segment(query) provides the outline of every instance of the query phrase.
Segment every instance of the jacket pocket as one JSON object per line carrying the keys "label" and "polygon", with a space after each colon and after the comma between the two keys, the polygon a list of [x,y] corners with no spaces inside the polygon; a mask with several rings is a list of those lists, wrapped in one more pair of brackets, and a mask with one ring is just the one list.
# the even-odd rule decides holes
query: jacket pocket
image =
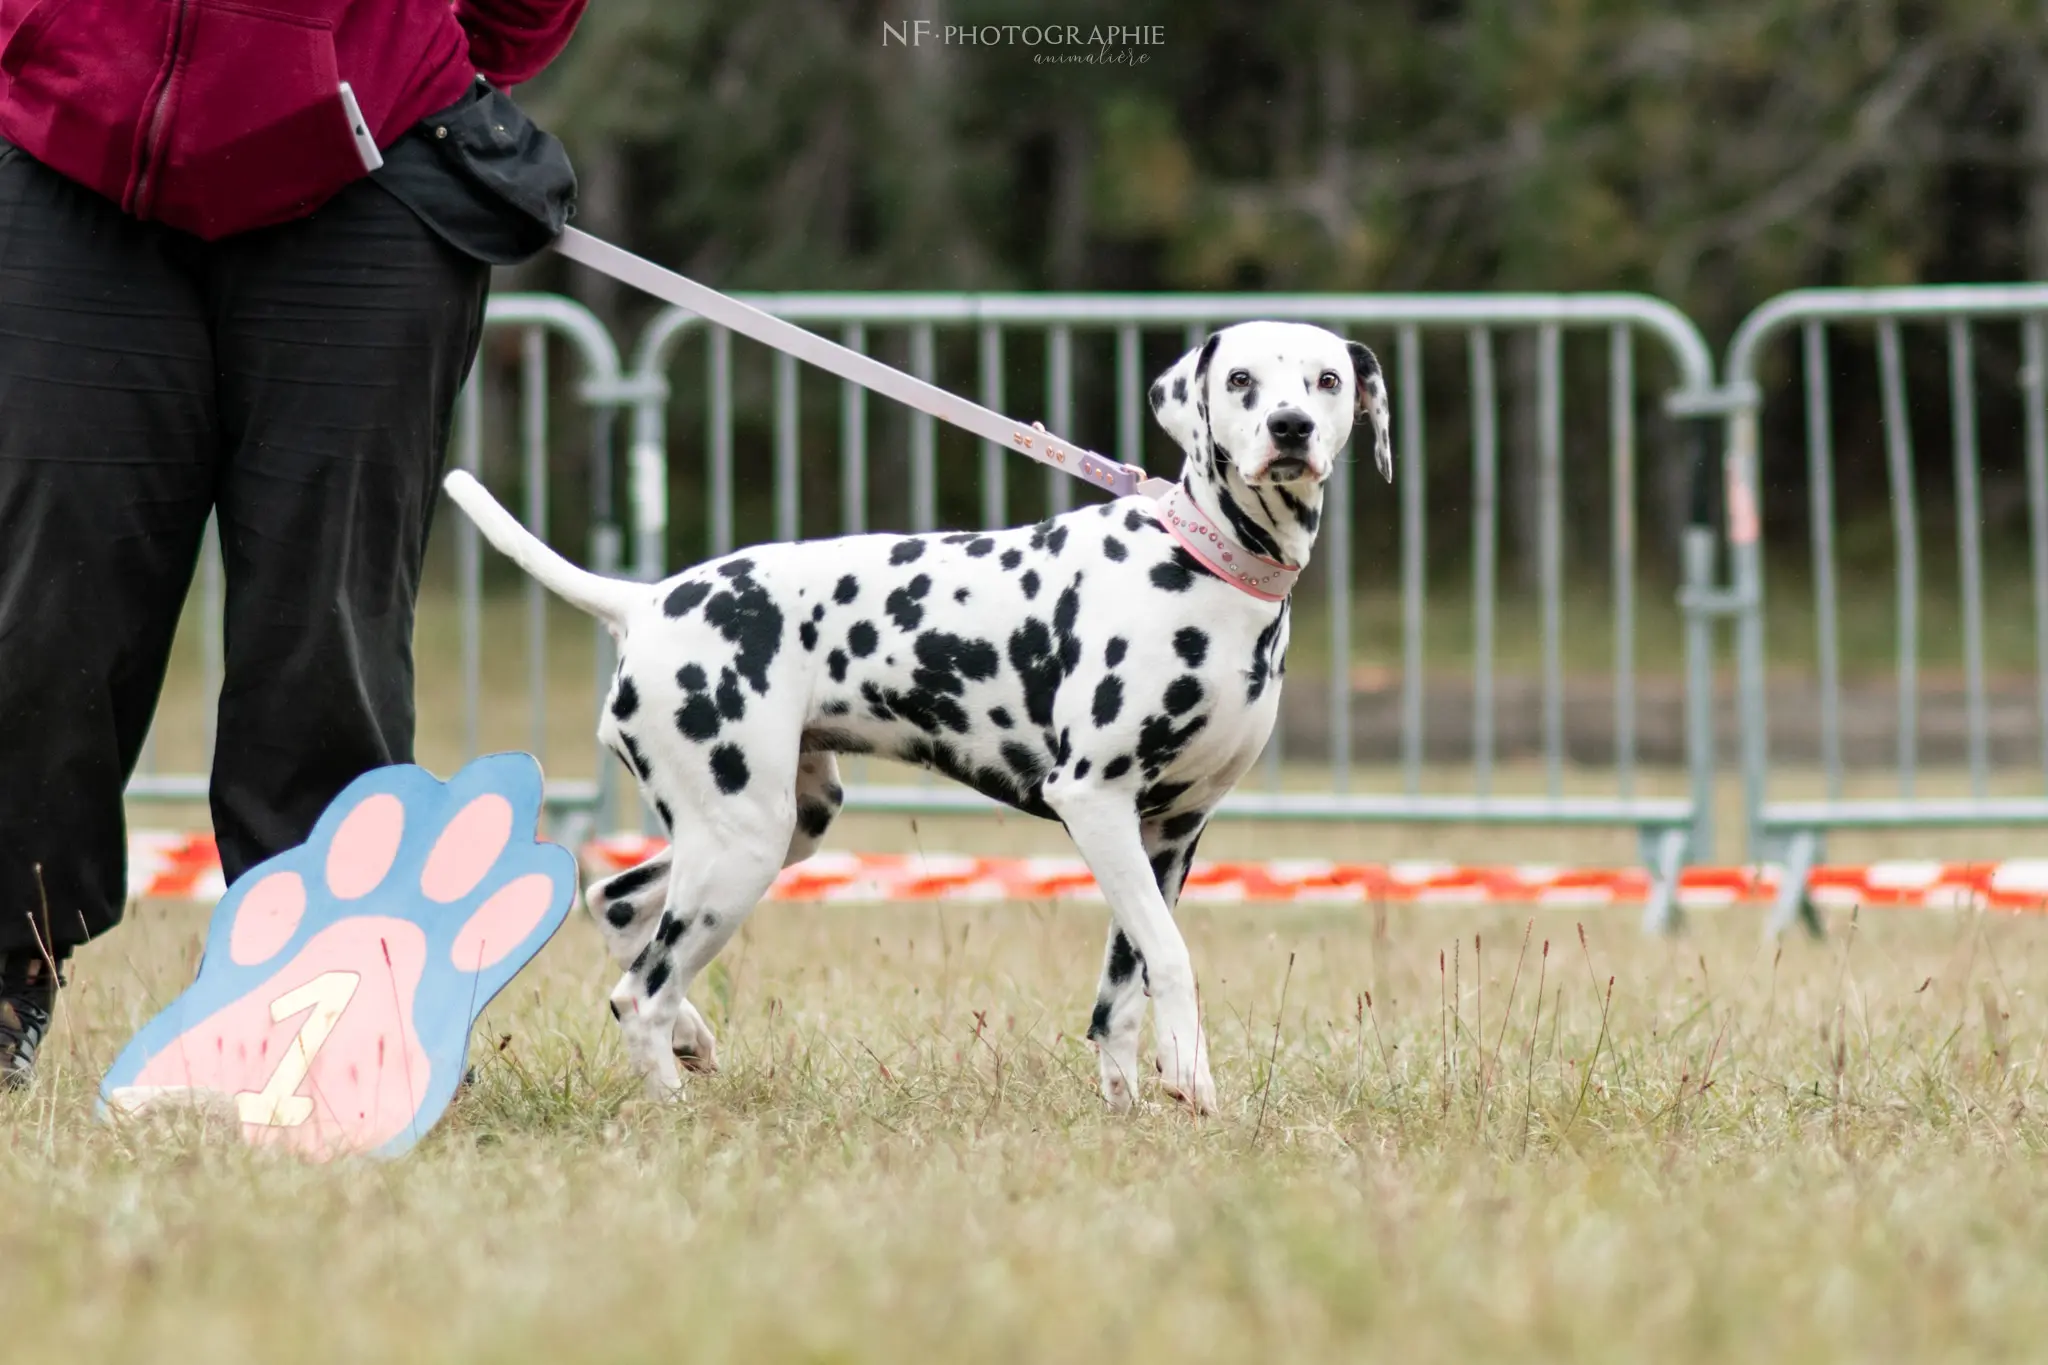
{"label": "jacket pocket", "polygon": [[166,94],[154,146],[147,148],[149,182],[137,206],[141,213],[209,240],[302,216],[366,173],[338,93],[340,81],[331,29],[320,21],[220,0],[183,0],[188,9],[177,71]]}

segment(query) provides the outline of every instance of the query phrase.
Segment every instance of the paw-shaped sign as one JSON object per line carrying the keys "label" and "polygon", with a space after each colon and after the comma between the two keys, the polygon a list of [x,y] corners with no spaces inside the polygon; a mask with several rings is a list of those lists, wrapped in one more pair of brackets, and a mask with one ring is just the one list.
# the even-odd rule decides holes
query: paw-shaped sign
{"label": "paw-shaped sign", "polygon": [[214,912],[197,980],[130,1041],[101,1083],[99,1113],[134,1112],[168,1100],[232,1110],[248,1142],[285,1145],[318,1160],[359,1152],[393,1157],[409,1149],[444,1112],[465,1070],[469,1037],[478,1014],[559,929],[575,898],[577,868],[569,850],[535,840],[542,795],[541,770],[529,755],[514,753],[478,758],[445,784],[417,765],[375,769],[348,786],[326,810],[306,843],[252,868],[232,886]]}

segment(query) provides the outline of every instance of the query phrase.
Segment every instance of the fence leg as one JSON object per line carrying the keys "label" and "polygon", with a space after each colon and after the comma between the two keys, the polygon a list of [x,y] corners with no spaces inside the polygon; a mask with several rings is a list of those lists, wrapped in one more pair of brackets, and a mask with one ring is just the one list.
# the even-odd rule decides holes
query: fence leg
{"label": "fence leg", "polygon": [[1824,929],[1808,890],[1808,881],[1818,854],[1818,838],[1813,830],[1801,830],[1792,834],[1786,844],[1782,867],[1782,877],[1767,930],[1771,937],[1781,936],[1797,924],[1802,924],[1815,939],[1824,936]]}
{"label": "fence leg", "polygon": [[1679,882],[1686,859],[1688,840],[1687,831],[1681,828],[1665,828],[1656,831],[1644,830],[1642,837],[1650,856],[1651,884],[1643,920],[1643,931],[1650,934],[1676,934],[1683,926],[1683,914],[1678,897]]}

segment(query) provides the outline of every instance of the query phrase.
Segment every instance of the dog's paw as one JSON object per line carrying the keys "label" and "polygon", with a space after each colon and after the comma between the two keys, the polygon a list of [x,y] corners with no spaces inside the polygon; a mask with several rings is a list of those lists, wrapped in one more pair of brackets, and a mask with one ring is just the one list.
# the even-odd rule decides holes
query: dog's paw
{"label": "dog's paw", "polygon": [[684,1000],[672,1032],[671,1051],[684,1069],[695,1074],[715,1074],[718,1070],[716,1041],[711,1029],[694,1006]]}
{"label": "dog's paw", "polygon": [[201,1092],[231,1097],[247,1139],[325,1156],[351,1151],[396,1155],[432,1124],[462,1081],[468,1037],[477,1015],[563,921],[575,896],[576,863],[567,850],[533,840],[541,796],[539,767],[523,754],[478,759],[445,785],[411,764],[374,770],[339,795],[305,843],[262,864],[238,881],[216,911],[204,959],[194,984],[138,1036],[107,1078],[105,1102],[116,1110]]}
{"label": "dog's paw", "polygon": [[1202,1116],[1214,1115],[1218,1110],[1215,1086],[1204,1058],[1193,1067],[1172,1067],[1163,1053],[1155,1061],[1155,1069],[1160,1073],[1163,1092],[1169,1097]]}

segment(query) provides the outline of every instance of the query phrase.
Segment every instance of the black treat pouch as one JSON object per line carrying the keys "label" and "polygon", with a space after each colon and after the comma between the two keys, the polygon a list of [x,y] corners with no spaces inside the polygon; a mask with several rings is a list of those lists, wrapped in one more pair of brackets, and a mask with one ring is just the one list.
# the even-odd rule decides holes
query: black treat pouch
{"label": "black treat pouch", "polygon": [[423,120],[384,153],[384,164],[371,177],[415,212],[434,231],[462,252],[499,267],[520,264],[543,251],[559,236],[574,211],[577,183],[563,144],[532,121],[508,96],[480,77],[459,102]]}

